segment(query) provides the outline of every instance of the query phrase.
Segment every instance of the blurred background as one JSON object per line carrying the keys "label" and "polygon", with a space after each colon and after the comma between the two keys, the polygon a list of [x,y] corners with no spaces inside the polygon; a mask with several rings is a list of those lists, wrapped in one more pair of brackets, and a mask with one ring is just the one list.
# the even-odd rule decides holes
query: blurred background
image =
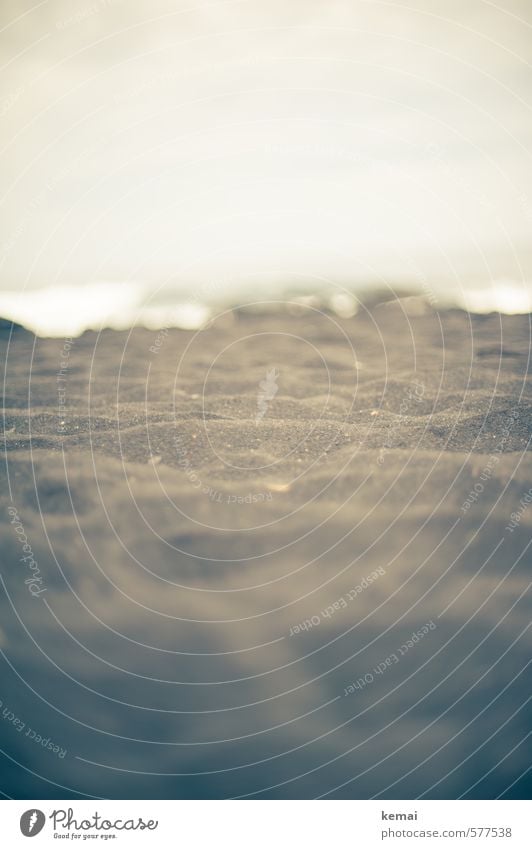
{"label": "blurred background", "polygon": [[378,291],[423,293],[434,306],[459,305],[475,311],[529,312],[532,301],[531,65],[532,12],[526,0],[506,0],[498,5],[480,0],[412,0],[408,2],[301,0],[244,0],[202,3],[191,0],[3,0],[1,8],[1,156],[0,314],[46,335],[77,334],[89,326],[200,325],[213,304],[310,293],[341,294],[340,310],[357,309],[345,292],[364,298]]}

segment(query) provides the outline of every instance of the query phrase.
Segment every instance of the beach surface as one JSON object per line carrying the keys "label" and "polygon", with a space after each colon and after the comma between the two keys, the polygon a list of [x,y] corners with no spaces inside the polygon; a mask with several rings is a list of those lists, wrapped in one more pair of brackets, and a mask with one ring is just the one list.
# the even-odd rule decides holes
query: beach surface
{"label": "beach surface", "polygon": [[530,316],[472,315],[459,310],[437,311],[417,297],[364,308],[348,319],[306,303],[272,303],[226,310],[197,332],[174,329],[88,332],[75,339],[40,339],[21,329],[0,328],[0,346],[4,363],[4,452],[0,493],[2,721],[0,725],[3,793],[14,798],[510,798],[529,796],[530,580],[532,510]]}

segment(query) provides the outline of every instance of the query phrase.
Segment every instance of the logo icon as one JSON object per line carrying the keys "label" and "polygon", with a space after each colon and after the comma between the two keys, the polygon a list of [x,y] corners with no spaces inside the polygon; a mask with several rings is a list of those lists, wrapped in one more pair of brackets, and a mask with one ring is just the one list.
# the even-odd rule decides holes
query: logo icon
{"label": "logo icon", "polygon": [[43,812],[37,809],[31,809],[22,814],[20,821],[20,828],[23,835],[27,837],[32,837],[37,835],[41,831],[45,824],[46,818]]}
{"label": "logo icon", "polygon": [[257,398],[257,412],[254,423],[258,424],[266,414],[269,404],[275,397],[278,391],[277,380],[279,376],[279,372],[275,367],[268,370],[265,379],[259,382],[259,390]]}

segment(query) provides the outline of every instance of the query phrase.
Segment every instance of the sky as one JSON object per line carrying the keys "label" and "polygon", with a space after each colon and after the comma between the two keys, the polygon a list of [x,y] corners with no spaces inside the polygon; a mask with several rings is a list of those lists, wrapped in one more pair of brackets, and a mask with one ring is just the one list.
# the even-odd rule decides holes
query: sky
{"label": "sky", "polygon": [[527,2],[416,0],[405,2],[302,0],[247,0],[203,3],[192,0],[3,0],[1,6],[0,180],[1,184],[0,293],[44,288],[55,293],[86,285],[140,286],[159,295],[177,290],[202,295],[275,291],[280,282],[295,286],[391,286],[413,283],[429,290],[498,286],[502,280],[530,292],[532,208],[531,128],[532,74],[532,9]]}

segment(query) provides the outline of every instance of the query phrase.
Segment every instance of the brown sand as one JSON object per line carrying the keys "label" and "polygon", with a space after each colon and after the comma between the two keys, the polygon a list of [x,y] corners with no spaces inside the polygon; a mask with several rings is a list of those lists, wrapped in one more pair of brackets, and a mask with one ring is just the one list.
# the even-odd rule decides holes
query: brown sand
{"label": "brown sand", "polygon": [[5,356],[5,448],[1,503],[2,599],[1,625],[4,792],[17,798],[110,797],[393,798],[526,797],[527,732],[530,529],[532,525],[530,439],[530,317],[472,316],[460,311],[437,312],[400,301],[345,319],[297,305],[227,312],[199,333],[178,330],[87,333],[72,342],[1,330],[0,345]]}

